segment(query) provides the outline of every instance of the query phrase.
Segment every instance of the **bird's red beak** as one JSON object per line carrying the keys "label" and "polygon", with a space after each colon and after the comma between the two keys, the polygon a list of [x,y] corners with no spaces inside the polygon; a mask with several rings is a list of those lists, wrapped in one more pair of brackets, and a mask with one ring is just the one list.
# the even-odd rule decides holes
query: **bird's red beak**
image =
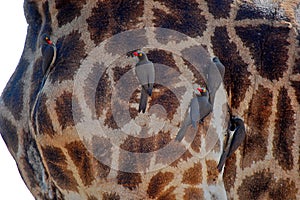
{"label": "bird's red beak", "polygon": [[136,52],[133,53],[134,56],[138,56],[138,53]]}
{"label": "bird's red beak", "polygon": [[47,42],[50,46],[51,45],[54,43],[50,40],[47,40]]}
{"label": "bird's red beak", "polygon": [[197,89],[200,93],[205,92],[203,88],[199,87],[201,88],[197,88]]}

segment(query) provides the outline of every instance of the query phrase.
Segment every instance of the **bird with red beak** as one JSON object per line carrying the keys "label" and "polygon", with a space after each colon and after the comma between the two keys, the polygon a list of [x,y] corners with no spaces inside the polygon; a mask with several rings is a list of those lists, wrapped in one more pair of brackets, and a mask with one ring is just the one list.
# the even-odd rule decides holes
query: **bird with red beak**
{"label": "bird with red beak", "polygon": [[145,113],[147,103],[148,99],[148,96],[151,96],[155,79],[155,72],[153,62],[149,61],[147,55],[142,51],[136,51],[132,53],[134,54],[133,55],[138,58],[138,62],[136,64],[135,69],[135,73],[138,79],[138,80],[142,87],[141,90],[141,95],[140,99],[138,112],[142,112]]}

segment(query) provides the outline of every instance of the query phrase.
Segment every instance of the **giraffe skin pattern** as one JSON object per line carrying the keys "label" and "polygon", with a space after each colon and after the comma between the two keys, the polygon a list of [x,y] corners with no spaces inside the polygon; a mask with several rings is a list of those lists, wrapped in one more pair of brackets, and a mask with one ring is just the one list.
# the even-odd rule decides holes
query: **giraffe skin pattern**
{"label": "giraffe skin pattern", "polygon": [[[17,67],[0,97],[0,132],[11,154],[15,160],[23,180],[36,199],[85,199],[89,200],[138,199],[281,199],[300,199],[300,38],[299,34],[300,14],[300,3],[295,0],[226,0],[222,1],[208,0],[94,0],[48,0],[24,0],[24,11],[28,26],[24,50]],[[211,94],[213,103],[213,111],[197,128],[189,127],[183,140],[179,142],[174,140],[183,120],[193,95],[192,83],[206,86]],[[137,112],[141,89],[134,73],[135,61],[125,53],[141,48],[155,65],[156,81],[145,113]],[[246,127],[246,138],[236,152],[227,159],[224,169],[219,173],[217,166],[224,147],[229,117],[228,104],[234,115],[243,119]],[[44,76],[42,69],[43,59],[39,44],[39,37],[45,33],[49,34],[57,49],[56,59],[40,90],[40,86]],[[225,66],[225,80],[221,80],[211,60],[216,55]],[[219,78],[210,79],[211,74]]]}

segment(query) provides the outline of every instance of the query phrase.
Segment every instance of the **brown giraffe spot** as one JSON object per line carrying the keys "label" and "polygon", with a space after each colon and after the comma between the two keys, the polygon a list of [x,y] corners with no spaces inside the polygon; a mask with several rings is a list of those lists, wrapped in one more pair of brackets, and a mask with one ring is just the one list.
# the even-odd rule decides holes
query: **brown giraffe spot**
{"label": "brown giraffe spot", "polygon": [[260,85],[253,95],[253,97],[249,104],[249,109],[247,113],[248,118],[245,123],[251,128],[247,131],[246,138],[244,144],[244,148],[240,150],[243,154],[242,167],[250,166],[254,161],[263,160],[266,155],[267,151],[268,136],[269,134],[268,130],[269,124],[269,117],[272,112],[272,100],[273,96],[270,90]]}
{"label": "brown giraffe spot", "polygon": [[291,81],[292,84],[291,84],[294,89],[295,89],[295,93],[297,98],[298,103],[300,104],[300,81]]}
{"label": "brown giraffe spot", "polygon": [[130,65],[126,65],[125,67],[121,67],[117,66],[113,68],[114,81],[117,82],[122,78],[122,76],[132,69],[132,66]]}
{"label": "brown giraffe spot", "polygon": [[300,72],[300,58],[298,58],[295,60],[295,64],[293,68],[293,73],[295,74],[299,74]]}
{"label": "brown giraffe spot", "polygon": [[211,160],[206,160],[207,172],[207,182],[209,185],[212,184],[216,184],[216,181],[218,177],[219,173],[219,172],[217,168],[218,163],[215,162],[217,161]]}
{"label": "brown giraffe spot", "polygon": [[72,96],[72,93],[64,91],[62,95],[56,99],[56,106],[55,108],[58,119],[60,125],[63,130],[67,128],[69,126],[74,126],[75,124],[73,118],[73,113],[72,98],[76,98]]}
{"label": "brown giraffe spot", "polygon": [[259,26],[237,27],[235,29],[238,35],[242,40],[245,45],[249,48],[253,57],[255,61],[255,65],[257,69],[261,76],[270,80],[279,80],[279,78],[282,78],[283,74],[288,68],[286,62],[288,58],[288,50],[287,46],[290,44],[287,40],[289,33],[290,29],[286,27],[274,27],[267,25],[261,25]]}
{"label": "brown giraffe spot", "polygon": [[221,61],[225,67],[225,71],[224,82],[228,93],[231,94],[231,108],[239,108],[240,102],[244,100],[246,91],[250,84],[249,78],[250,74],[247,70],[247,64],[243,62],[241,57],[238,52],[236,44],[230,41],[226,27],[216,27],[215,29],[214,36],[212,36],[212,44],[215,56],[218,56]]}
{"label": "brown giraffe spot", "polygon": [[236,156],[237,155],[233,154],[228,158],[227,158],[223,174],[223,177],[225,189],[226,191],[230,191],[231,188],[235,188],[234,187],[237,172],[236,161]]}
{"label": "brown giraffe spot", "polygon": [[183,175],[182,183],[190,184],[193,185],[200,184],[202,181],[202,167],[201,163],[197,162],[199,163],[195,163],[194,166],[186,170]]}
{"label": "brown giraffe spot", "polygon": [[139,18],[142,17],[144,9],[144,2],[140,0],[136,1],[130,0],[120,2],[117,0],[113,0],[111,1],[98,1],[96,6],[92,10],[91,16],[86,20],[88,24],[88,29],[90,33],[91,38],[95,43],[97,45],[105,39],[121,32],[132,29],[136,28],[136,24],[140,22]]}
{"label": "brown giraffe spot", "polygon": [[229,18],[230,11],[231,7],[231,2],[232,4],[233,0],[225,0],[221,1],[215,0],[205,0],[207,1],[208,9],[211,14],[213,14],[215,19],[225,18]]}
{"label": "brown giraffe spot", "polygon": [[21,58],[17,67],[15,71],[3,91],[1,98],[2,98],[5,105],[10,111],[16,120],[20,120],[22,115],[23,105],[23,95],[24,85],[23,81],[27,68],[29,64],[25,59]]}
{"label": "brown giraffe spot", "polygon": [[147,53],[147,55],[148,59],[154,63],[156,63],[164,65],[169,67],[175,70],[180,73],[180,71],[176,64],[174,59],[172,53],[164,51],[165,50],[152,50]]}
{"label": "brown giraffe spot", "polygon": [[69,170],[66,158],[62,150],[56,147],[46,146],[42,148],[42,152],[49,170],[50,174],[59,187],[65,190],[73,191],[78,192],[77,186],[78,188],[78,186],[77,182],[74,177],[72,171]]}
{"label": "brown giraffe spot", "polygon": [[193,187],[189,187],[185,189],[184,192],[184,200],[202,200],[204,195],[204,193],[202,189]]}
{"label": "brown giraffe spot", "polygon": [[[37,134],[47,135],[52,136],[54,136],[56,133],[52,125],[52,121],[49,113],[47,109],[47,105],[46,104],[47,98],[45,94],[42,94],[39,99],[36,105],[37,107],[37,112],[34,117],[35,118],[36,116],[38,120],[37,121],[39,127],[39,131]],[[34,119],[34,125],[36,120],[37,119]]]}
{"label": "brown giraffe spot", "polygon": [[49,75],[49,77],[52,83],[59,81],[59,84],[60,83],[65,80],[73,80],[76,72],[79,69],[80,65],[80,61],[84,59],[86,56],[85,49],[85,45],[84,41],[80,39],[81,35],[82,34],[77,31],[73,31],[68,35],[64,36],[58,39],[56,44],[57,50],[57,57],[53,69]]}
{"label": "brown giraffe spot", "polygon": [[15,125],[14,125],[8,120],[1,115],[0,116],[0,131],[3,139],[6,144],[6,145],[13,154],[15,157],[18,151],[19,142],[17,129]]}
{"label": "brown giraffe spot", "polygon": [[296,38],[297,40],[297,50],[296,54],[295,63],[293,67],[293,74],[299,74],[300,72],[300,56],[299,58],[300,54],[300,37],[298,34]]}
{"label": "brown giraffe spot", "polygon": [[284,199],[288,200],[292,199],[296,199],[297,189],[294,182],[289,180],[288,178],[287,180],[279,179],[277,182],[274,176],[274,175],[269,172],[265,170],[262,171],[254,173],[254,175],[250,176],[246,176],[246,177],[242,182],[241,186],[238,189],[238,194],[240,198],[247,199],[269,199],[280,200]]}
{"label": "brown giraffe spot", "polygon": [[175,167],[177,167],[179,163],[184,162],[182,161],[186,161],[190,158],[194,156],[190,153],[190,151],[188,150],[184,152],[180,157],[170,164],[170,166]]}
{"label": "brown giraffe spot", "polygon": [[91,160],[91,156],[84,145],[81,141],[75,141],[65,145],[66,150],[67,148],[68,153],[75,165],[78,171],[80,177],[84,185],[87,186],[91,185],[92,181],[94,180],[93,171]]}
{"label": "brown giraffe spot", "polygon": [[158,197],[161,193],[163,193],[164,188],[174,179],[174,174],[170,172],[158,172],[157,174],[152,177],[148,186],[147,193],[150,198],[154,198]]}
{"label": "brown giraffe spot", "polygon": [[25,45],[26,47],[31,49],[33,52],[37,50],[36,49],[38,38],[39,33],[42,26],[42,17],[39,12],[39,8],[38,7],[37,2],[29,1],[24,1],[24,2],[23,6],[26,19],[27,22],[29,26],[28,25],[26,40]]}
{"label": "brown giraffe spot", "polygon": [[81,14],[81,10],[86,3],[86,0],[67,0],[69,1],[63,0],[55,0],[55,7],[58,11],[57,15],[56,15],[58,23],[58,26],[61,27],[66,24],[69,23],[77,17],[79,17]]}
{"label": "brown giraffe spot", "polygon": [[295,129],[295,125],[294,112],[292,107],[290,98],[289,98],[287,90],[284,88],[280,88],[279,92],[275,125],[273,144],[273,150],[274,156],[278,161],[280,166],[285,170],[291,170],[293,167],[293,155],[292,153],[293,139],[296,134]]}
{"label": "brown giraffe spot", "polygon": [[266,9],[260,8],[254,6],[246,5],[248,4],[244,4],[240,6],[239,7],[236,17],[236,20],[253,19],[261,19],[276,20],[280,20],[291,21],[286,17],[282,16],[280,12],[275,8],[276,9],[268,9],[266,12]]}
{"label": "brown giraffe spot", "polygon": [[121,199],[119,195],[117,193],[113,192],[109,193],[104,193],[102,196],[103,200],[120,200]]}
{"label": "brown giraffe spot", "polygon": [[157,200],[176,200],[176,197],[174,193],[172,192],[177,188],[173,186],[169,188],[158,197]]}
{"label": "brown giraffe spot", "polygon": [[104,125],[108,126],[110,128],[114,129],[118,129],[119,127],[115,120],[114,121],[114,116],[112,116],[116,113],[113,113],[111,108],[107,111],[106,116],[106,117],[104,121]]}
{"label": "brown giraffe spot", "polygon": [[89,195],[87,200],[98,200],[98,198],[92,195]]}
{"label": "brown giraffe spot", "polygon": [[242,182],[241,186],[239,187],[237,191],[239,196],[240,197],[244,199],[260,199],[260,197],[265,197],[265,196],[268,192],[270,189],[272,182],[272,175],[271,173],[264,170],[264,171],[254,173],[254,175],[250,176],[246,176],[246,177]]}
{"label": "brown giraffe spot", "polygon": [[121,148],[126,151],[140,153],[147,153],[151,152],[156,151],[168,145],[171,140],[169,132],[159,132],[159,133],[147,138],[144,138],[134,137],[130,135],[128,137],[123,143],[120,147]]}
{"label": "brown giraffe spot", "polygon": [[175,89],[171,88],[169,88],[166,86],[158,84],[154,84],[154,88],[159,90],[161,92],[153,92],[149,104],[149,108],[157,104],[163,106],[167,113],[167,118],[170,120],[172,120],[176,112],[178,107],[180,106],[179,99],[182,96],[180,95],[182,92],[182,88]]}
{"label": "brown giraffe spot", "polygon": [[118,170],[117,181],[118,179],[118,184],[121,184],[122,186],[131,190],[136,189],[141,182],[142,184],[141,175],[138,173],[130,173],[119,171]]}
{"label": "brown giraffe spot", "polygon": [[164,5],[169,9],[168,13],[158,8],[153,8],[154,15],[155,19],[153,21],[156,27],[160,27],[169,29],[177,31],[187,35],[191,37],[202,36],[204,31],[206,30],[206,26],[207,20],[200,13],[203,11],[199,7],[198,3],[193,0],[189,1],[179,0],[155,0]]}
{"label": "brown giraffe spot", "polygon": [[297,196],[297,190],[296,186],[294,182],[289,180],[290,179],[285,180],[281,179],[275,183],[272,187],[272,191],[271,189],[270,194],[271,199],[276,200],[285,200],[283,199],[290,200],[295,200],[297,199],[296,194]]}

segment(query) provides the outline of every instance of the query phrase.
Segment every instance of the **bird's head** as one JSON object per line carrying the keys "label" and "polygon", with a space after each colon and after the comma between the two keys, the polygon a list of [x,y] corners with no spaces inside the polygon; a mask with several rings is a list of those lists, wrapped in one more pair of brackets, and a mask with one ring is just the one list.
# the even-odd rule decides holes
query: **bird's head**
{"label": "bird's head", "polygon": [[195,84],[193,86],[195,94],[200,95],[202,95],[206,93],[207,91],[208,90],[204,87],[199,86],[201,85]]}
{"label": "bird's head", "polygon": [[198,90],[200,94],[206,93],[207,89],[206,91],[206,88],[202,87],[198,87],[197,90]]}
{"label": "bird's head", "polygon": [[42,43],[46,44],[53,45],[53,42],[51,40],[49,35],[45,33],[45,35],[44,33],[41,37]]}
{"label": "bird's head", "polygon": [[133,56],[137,57],[139,60],[147,60],[147,57],[145,53],[141,51],[135,51],[134,53],[133,51]]}
{"label": "bird's head", "polygon": [[49,44],[52,45],[53,43],[50,39],[49,37],[45,37],[45,41]]}

